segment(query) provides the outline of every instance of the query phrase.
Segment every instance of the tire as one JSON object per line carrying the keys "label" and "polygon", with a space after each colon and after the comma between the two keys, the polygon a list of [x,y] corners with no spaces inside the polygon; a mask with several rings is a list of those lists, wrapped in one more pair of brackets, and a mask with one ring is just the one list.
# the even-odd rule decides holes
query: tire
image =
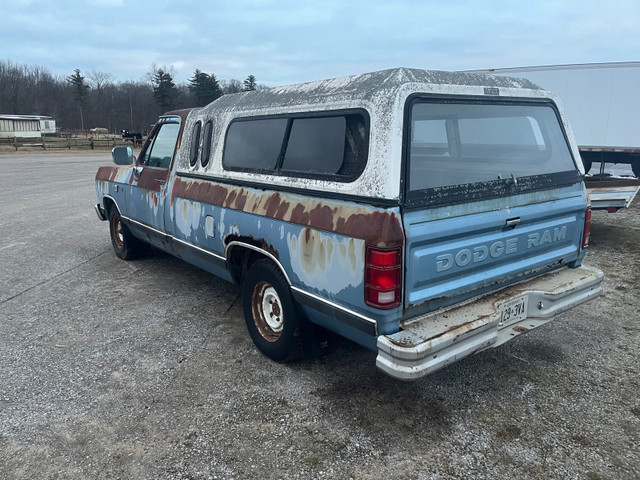
{"label": "tire", "polygon": [[126,225],[123,224],[117,208],[111,208],[109,216],[110,233],[112,244],[114,251],[118,257],[124,260],[130,260],[136,258],[140,253],[142,249],[142,242],[132,235]]}
{"label": "tire", "polygon": [[260,260],[253,264],[244,280],[242,296],[245,321],[250,335],[257,348],[266,356],[275,361],[289,361],[299,358],[302,353],[302,346],[299,327],[297,320],[297,310],[287,282],[281,271],[270,260]]}
{"label": "tire", "polygon": [[631,164],[632,170],[634,174],[637,178],[640,178],[640,162],[636,162],[638,163],[633,163]]}

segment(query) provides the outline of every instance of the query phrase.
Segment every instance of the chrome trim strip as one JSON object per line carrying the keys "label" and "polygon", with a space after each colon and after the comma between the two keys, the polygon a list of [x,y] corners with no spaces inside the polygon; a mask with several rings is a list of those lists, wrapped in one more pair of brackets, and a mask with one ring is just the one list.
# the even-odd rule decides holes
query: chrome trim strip
{"label": "chrome trim strip", "polygon": [[123,217],[121,218],[127,222],[135,224],[143,229],[148,230],[157,235],[163,237],[169,241],[179,243],[185,246],[195,250],[199,253],[214,257],[218,263],[222,263],[226,266],[227,259],[224,257],[197,246],[184,241],[164,232],[162,232],[152,227],[132,219],[128,217]]}
{"label": "chrome trim strip", "polygon": [[377,322],[372,319],[355,312],[332,302],[294,286],[291,289],[294,297],[299,303],[307,305],[321,313],[329,315],[350,326],[369,335],[377,337]]}
{"label": "chrome trim strip", "polygon": [[227,244],[225,251],[225,257],[229,259],[229,251],[232,246],[241,246],[258,252],[266,256],[270,259],[279,267],[285,278],[290,287],[292,284],[286,272],[282,266],[277,258],[273,255],[265,250],[248,243],[237,241],[232,241]]}
{"label": "chrome trim strip", "polygon": [[111,200],[117,208],[118,212],[121,216],[122,218],[121,212],[118,205],[116,200],[110,195],[108,194],[104,194],[102,204],[104,208],[104,198],[107,198]]}
{"label": "chrome trim strip", "polygon": [[370,318],[353,311],[334,303],[327,300],[314,294],[307,292],[303,290],[298,287],[292,286],[292,290],[294,290],[301,294],[322,302],[332,307],[340,310],[350,315],[358,318],[361,320],[368,322],[372,324],[377,324],[376,320]]}
{"label": "chrome trim strip", "polygon": [[169,236],[170,239],[187,247],[197,250],[197,251],[207,255],[212,256],[226,265],[227,259],[224,257],[215,253],[209,251],[200,247],[194,245],[172,236]]}
{"label": "chrome trim strip", "polygon": [[149,230],[153,233],[160,236],[165,237],[169,239],[173,238],[172,236],[155,228],[132,219],[129,217],[121,215],[121,218],[127,222],[135,224],[144,229]]}

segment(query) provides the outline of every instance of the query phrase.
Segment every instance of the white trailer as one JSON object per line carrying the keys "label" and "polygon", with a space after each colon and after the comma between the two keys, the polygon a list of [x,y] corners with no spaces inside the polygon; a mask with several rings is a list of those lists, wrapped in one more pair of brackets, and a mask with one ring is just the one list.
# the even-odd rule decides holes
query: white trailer
{"label": "white trailer", "polygon": [[0,138],[38,138],[42,136],[55,136],[56,132],[56,126],[55,121],[51,116],[0,114]]}

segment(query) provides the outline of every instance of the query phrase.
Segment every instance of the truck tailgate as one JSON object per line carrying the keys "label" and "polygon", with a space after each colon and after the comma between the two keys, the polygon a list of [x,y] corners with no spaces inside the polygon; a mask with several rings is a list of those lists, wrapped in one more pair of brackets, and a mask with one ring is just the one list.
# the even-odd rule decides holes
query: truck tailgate
{"label": "truck tailgate", "polygon": [[[406,235],[405,307],[410,314],[417,315],[462,301],[469,297],[500,288],[546,270],[568,264],[579,259],[585,208],[584,189],[578,185],[552,192],[539,192],[535,204],[531,195],[514,196],[509,199],[491,201],[483,207],[476,205],[463,205],[447,207],[440,212],[418,211],[406,212],[403,218]],[[467,212],[456,217],[458,210]]]}

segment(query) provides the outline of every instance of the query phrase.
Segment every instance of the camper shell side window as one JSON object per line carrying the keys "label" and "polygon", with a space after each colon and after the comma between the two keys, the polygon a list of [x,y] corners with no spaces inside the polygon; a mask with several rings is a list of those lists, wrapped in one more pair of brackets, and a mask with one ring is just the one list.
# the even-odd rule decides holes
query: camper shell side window
{"label": "camper shell side window", "polygon": [[315,114],[298,114],[285,116],[244,118],[231,121],[226,134],[222,163],[225,170],[262,173],[272,175],[324,179],[342,182],[351,182],[358,178],[363,171],[367,161],[369,132],[369,116],[363,109]]}
{"label": "camper shell side window", "polygon": [[189,163],[191,167],[195,166],[197,162],[199,148],[200,146],[200,137],[202,122],[197,120],[193,128],[192,138],[190,148]]}

